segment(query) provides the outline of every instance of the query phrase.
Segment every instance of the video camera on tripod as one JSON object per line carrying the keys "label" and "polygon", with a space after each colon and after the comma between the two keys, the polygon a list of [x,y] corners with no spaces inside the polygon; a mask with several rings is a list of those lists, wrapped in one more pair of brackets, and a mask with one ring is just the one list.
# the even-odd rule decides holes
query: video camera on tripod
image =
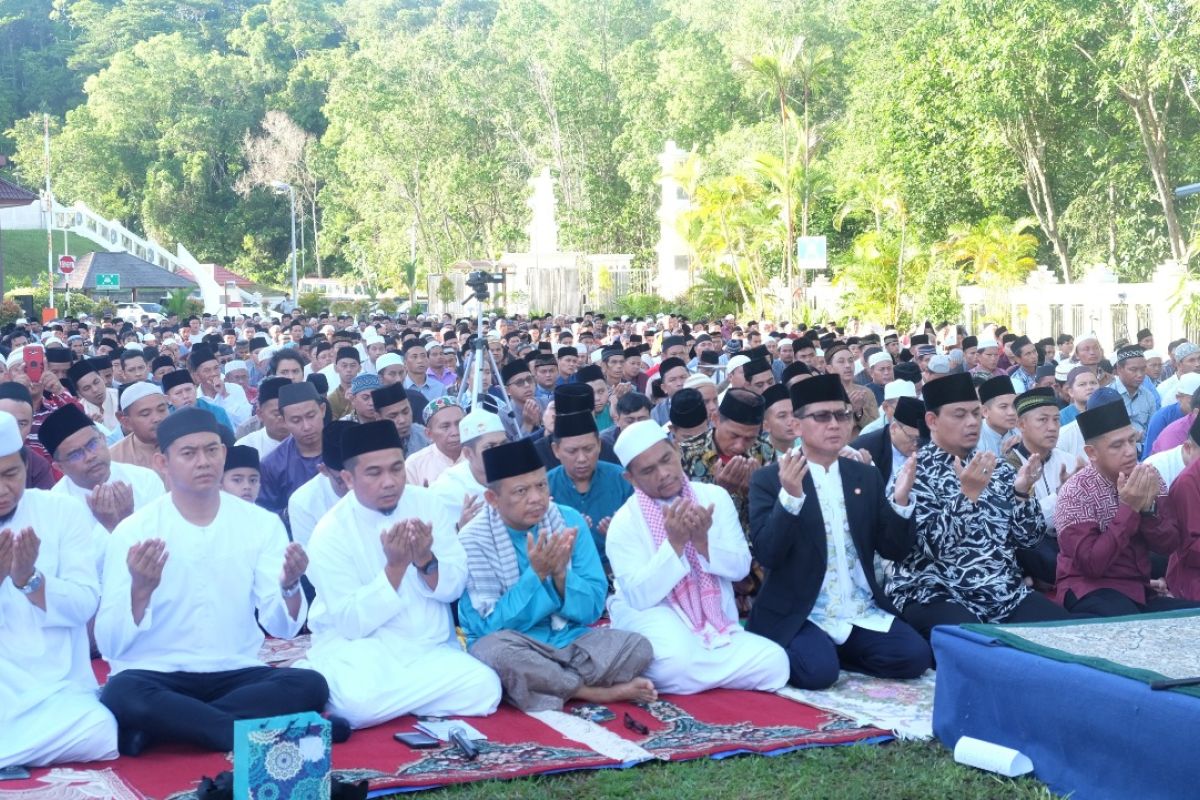
{"label": "video camera on tripod", "polygon": [[485,271],[473,271],[468,274],[465,282],[467,286],[473,290],[472,294],[464,299],[464,303],[469,301],[473,298],[482,304],[488,300],[490,292],[489,285],[499,285],[505,282],[505,277],[503,273],[493,273]]}
{"label": "video camera on tripod", "polygon": [[[505,274],[485,271],[473,271],[468,274],[465,283],[473,291],[463,302],[476,301],[476,334],[472,348],[467,354],[463,368],[464,379],[458,395],[458,402],[464,409],[479,401],[486,392],[486,388],[482,386],[482,365],[488,362],[492,376],[501,376],[500,367],[487,348],[483,327],[484,305],[489,299],[491,285],[502,285],[505,281]],[[522,436],[520,420],[503,385],[498,384],[503,401],[497,403],[497,413],[503,423],[509,438],[514,440]]]}

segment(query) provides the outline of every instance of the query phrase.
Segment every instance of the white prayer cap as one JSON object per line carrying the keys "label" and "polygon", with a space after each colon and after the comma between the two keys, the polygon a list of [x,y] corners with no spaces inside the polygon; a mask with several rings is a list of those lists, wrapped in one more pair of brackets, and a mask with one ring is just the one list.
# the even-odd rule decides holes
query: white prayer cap
{"label": "white prayer cap", "polygon": [[1076,346],[1088,340],[1099,343],[1098,335],[1093,331],[1082,335],[1074,341]]}
{"label": "white prayer cap", "polygon": [[65,347],[64,343],[61,339],[54,335],[44,338],[44,346],[48,348],[51,347]]}
{"label": "white prayer cap", "polygon": [[429,342],[425,343],[424,348],[427,352],[431,352],[435,349],[439,349],[443,346],[442,343],[431,339]]}
{"label": "white prayer cap", "polygon": [[1062,383],[1066,383],[1070,373],[1075,366],[1076,365],[1069,360],[1064,360],[1064,361],[1057,363],[1055,370],[1055,381]]}
{"label": "white prayer cap", "polygon": [[1165,358],[1165,353],[1158,349],[1152,348],[1144,351],[1144,357],[1147,361],[1156,358],[1161,359]]}
{"label": "white prayer cap", "polygon": [[14,416],[6,412],[0,412],[0,457],[11,455],[18,452],[24,444],[17,422]]}
{"label": "white prayer cap", "polygon": [[930,372],[936,374],[948,374],[951,368],[951,364],[949,359],[946,355],[938,354],[934,354],[929,361],[927,367]]}
{"label": "white prayer cap", "polygon": [[504,433],[503,424],[499,416],[481,408],[473,410],[461,419],[459,423],[460,442],[465,444],[488,433]]}
{"label": "white prayer cap", "polygon": [[977,347],[977,351],[982,351],[988,348],[998,348],[999,346],[998,342],[993,338],[982,338],[978,340]]}
{"label": "white prayer cap", "polygon": [[382,355],[376,360],[375,365],[377,371],[381,371],[387,367],[396,366],[404,366],[405,363],[403,358],[399,353],[389,352]]}
{"label": "white prayer cap", "polygon": [[1188,373],[1179,378],[1176,390],[1176,395],[1185,395],[1192,396],[1200,387],[1200,373]]}
{"label": "white prayer cap", "polygon": [[146,397],[156,395],[165,396],[162,388],[155,384],[147,381],[143,381],[132,384],[128,387],[120,394],[119,407],[121,411],[126,411],[135,403],[139,400]]}
{"label": "white prayer cap", "polygon": [[751,359],[747,356],[743,355],[735,355],[729,359],[726,369],[726,373],[728,374],[750,362]]}
{"label": "white prayer cap", "polygon": [[335,330],[334,326],[330,324],[326,324],[320,329],[320,333],[325,334],[334,334]]}
{"label": "white prayer cap", "polygon": [[902,379],[898,379],[890,382],[884,386],[884,401],[900,399],[898,398],[902,397],[916,398],[916,391],[915,386],[912,382]]}
{"label": "white prayer cap", "polygon": [[363,334],[363,343],[366,345],[374,344],[383,342],[383,338],[378,333],[374,327],[368,327]]}
{"label": "white prayer cap", "polygon": [[636,457],[658,443],[667,439],[667,434],[660,425],[652,420],[646,420],[636,423],[623,430],[614,445],[614,451],[623,466],[627,468]]}
{"label": "white prayer cap", "polygon": [[143,342],[157,341],[156,335],[152,333],[146,333],[142,338]]}
{"label": "white prayer cap", "polygon": [[248,367],[245,361],[236,359],[228,362],[224,367],[223,374],[227,375],[232,372],[238,370],[248,370]]}
{"label": "white prayer cap", "polygon": [[487,331],[489,332],[486,335],[487,340],[492,341],[500,341],[500,332],[496,329]]}
{"label": "white prayer cap", "polygon": [[702,385],[716,386],[715,381],[709,376],[702,373],[697,373],[689,376],[684,383],[683,388],[696,388]]}
{"label": "white prayer cap", "polygon": [[592,364],[599,364],[603,355],[603,349],[597,348],[590,353],[589,358]]}
{"label": "white prayer cap", "polygon": [[872,355],[868,360],[868,368],[872,368],[881,363],[892,363],[892,357],[887,351],[881,351]]}

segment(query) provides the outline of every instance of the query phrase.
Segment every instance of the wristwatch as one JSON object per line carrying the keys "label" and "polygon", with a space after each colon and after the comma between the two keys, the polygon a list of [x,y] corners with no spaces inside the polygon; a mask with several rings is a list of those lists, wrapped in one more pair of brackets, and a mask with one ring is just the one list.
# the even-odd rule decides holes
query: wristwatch
{"label": "wristwatch", "polygon": [[426,576],[431,575],[438,567],[438,559],[434,555],[425,565],[417,567],[419,573]]}
{"label": "wristwatch", "polygon": [[282,587],[282,595],[284,599],[289,599],[300,593],[302,586],[301,582],[298,578],[291,586]]}
{"label": "wristwatch", "polygon": [[35,570],[34,574],[24,586],[16,586],[14,581],[14,586],[24,595],[31,595],[36,592],[42,587],[44,580],[42,573]]}

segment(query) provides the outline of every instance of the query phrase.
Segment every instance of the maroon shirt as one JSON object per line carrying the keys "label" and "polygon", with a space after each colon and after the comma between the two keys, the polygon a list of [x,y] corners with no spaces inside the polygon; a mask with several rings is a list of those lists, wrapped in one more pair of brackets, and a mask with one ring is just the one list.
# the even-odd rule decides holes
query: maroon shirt
{"label": "maroon shirt", "polygon": [[1200,458],[1185,468],[1172,485],[1168,495],[1180,532],[1179,548],[1170,556],[1166,576],[1168,588],[1174,596],[1193,601],[1200,601]]}

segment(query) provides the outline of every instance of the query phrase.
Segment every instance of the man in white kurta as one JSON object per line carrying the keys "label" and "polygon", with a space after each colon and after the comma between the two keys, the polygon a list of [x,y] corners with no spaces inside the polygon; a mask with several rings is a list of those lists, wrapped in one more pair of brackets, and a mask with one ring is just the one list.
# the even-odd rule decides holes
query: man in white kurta
{"label": "man in white kurta", "polygon": [[462,445],[462,460],[444,471],[438,479],[429,486],[439,502],[449,510],[460,529],[484,507],[483,495],[486,490],[483,454],[486,450],[506,442],[507,438],[499,416],[479,408],[470,412],[459,422],[460,438]]}
{"label": "man in white kurta", "polygon": [[348,488],[341,476],[344,465],[341,456],[341,438],[347,429],[355,427],[358,423],[346,420],[336,420],[326,425],[322,432],[322,451],[318,474],[300,486],[288,499],[288,518],[292,539],[306,548],[318,523],[348,492]]}
{"label": "man in white kurta", "polygon": [[110,759],[117,756],[117,725],[112,716],[97,698],[97,684],[91,665],[86,625],[96,609],[100,592],[90,546],[95,525],[86,508],[75,500],[52,497],[49,492],[24,488],[25,469],[21,454],[22,439],[13,416],[0,412],[0,484],[6,489],[0,498],[0,514],[8,516],[0,533],[0,766],[44,766],[56,763]]}
{"label": "man in white kurta", "polygon": [[133,757],[150,745],[184,741],[216,752],[233,749],[233,721],[324,709],[329,693],[324,679],[309,670],[265,667],[258,659],[264,631],[278,638],[293,638],[303,625],[307,608],[299,582],[308,560],[299,544],[289,544],[279,517],[219,489],[226,455],[219,424],[210,412],[193,406],[175,412],[158,426],[158,464],[167,476],[172,490],[122,522],[109,537],[102,583],[102,599],[95,623],[95,639],[112,672],[100,698],[120,723],[119,750]]}
{"label": "man in white kurta", "polygon": [[[646,675],[661,693],[693,694],[716,688],[774,691],[787,684],[790,663],[784,650],[773,641],[741,629],[732,584],[747,575],[752,560],[731,497],[719,486],[686,481],[679,454],[658,425],[648,420],[631,426],[623,432],[614,448],[636,493],[615,513],[609,526],[606,549],[617,589],[609,607],[613,628],[639,633],[652,643],[655,658]],[[667,535],[657,544],[646,516],[647,507],[662,510]],[[675,533],[691,534],[686,541]]]}
{"label": "man in white kurta", "polygon": [[263,380],[260,384],[255,413],[255,419],[239,427],[239,432],[250,424],[256,423],[260,426],[237,439],[236,444],[254,447],[259,453],[260,461],[265,458],[279,446],[289,435],[288,429],[280,411],[278,397],[279,389],[291,382],[283,378],[271,377]]}
{"label": "man in white kurta", "polygon": [[320,671],[330,685],[330,710],[346,719],[353,728],[368,727],[405,714],[440,717],[488,715],[496,710],[502,695],[497,673],[465,652],[457,641],[450,606],[466,588],[467,558],[454,529],[454,519],[426,488],[405,485],[403,446],[393,424],[386,420],[355,426],[342,436],[343,477],[351,491],[319,522],[311,540],[309,577],[317,591],[309,622],[313,642],[306,665]]}

